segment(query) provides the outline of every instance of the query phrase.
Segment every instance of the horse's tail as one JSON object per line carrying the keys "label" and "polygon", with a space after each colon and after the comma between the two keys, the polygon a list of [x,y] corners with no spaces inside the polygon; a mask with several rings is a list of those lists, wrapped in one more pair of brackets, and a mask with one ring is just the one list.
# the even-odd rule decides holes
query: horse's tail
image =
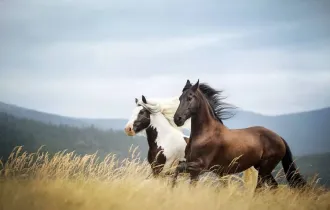
{"label": "horse's tail", "polygon": [[293,161],[292,153],[286,141],[282,138],[283,141],[286,147],[286,151],[285,155],[282,160],[282,164],[284,171],[286,175],[286,178],[289,183],[289,186],[292,187],[302,187],[306,186],[306,182],[303,178],[301,174],[298,172],[296,164]]}

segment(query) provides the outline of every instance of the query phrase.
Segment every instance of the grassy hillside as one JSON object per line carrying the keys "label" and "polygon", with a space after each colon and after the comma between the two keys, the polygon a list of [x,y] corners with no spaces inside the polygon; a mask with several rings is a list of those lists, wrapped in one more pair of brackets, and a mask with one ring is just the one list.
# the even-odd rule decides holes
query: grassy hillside
{"label": "grassy hillside", "polygon": [[296,157],[296,162],[298,165],[301,172],[307,177],[311,177],[315,175],[315,173],[318,174],[319,179],[320,177],[319,183],[326,186],[330,189],[330,169],[329,165],[330,157],[330,153],[325,153],[323,154],[309,155],[298,157]]}
{"label": "grassy hillside", "polygon": [[[306,179],[312,179],[316,176],[319,180],[318,181],[318,185],[321,185],[330,188],[330,167],[328,167],[328,163],[330,159],[330,153],[322,153],[324,154],[309,155],[294,157],[295,162],[297,165],[299,170],[303,175]],[[277,180],[282,183],[286,183],[286,180],[284,176],[283,171],[282,164],[279,164],[276,168],[273,173],[276,177],[277,175]]]}
{"label": "grassy hillside", "polygon": [[[36,151],[40,146],[45,145],[44,150],[52,154],[62,150],[67,150],[68,152],[75,151],[79,154],[83,155],[88,154],[92,154],[98,150],[98,157],[102,158],[111,153],[115,154],[122,159],[128,157],[128,152],[131,145],[139,146],[138,150],[142,159],[146,158],[148,146],[145,137],[136,137],[134,138],[126,136],[122,131],[100,130],[94,127],[81,128],[59,125],[54,125],[42,123],[37,121],[17,118],[4,113],[0,113],[0,155],[5,161],[15,146],[23,146],[24,150],[31,152]],[[321,179],[319,184],[330,186],[330,174],[329,167],[325,167],[330,158],[330,153],[325,154],[304,156],[300,157],[296,157],[296,161],[304,176],[309,178],[318,173]],[[274,173],[275,176],[282,168],[280,163]],[[277,180],[283,181],[282,176]]]}
{"label": "grassy hillside", "polygon": [[[0,209],[7,210],[19,210],[46,209],[51,210],[64,209],[68,210],[83,209],[96,209],[100,210],[117,209],[129,210],[160,209],[169,209],[173,210],[186,209],[229,209],[233,210],[252,209],[256,210],[273,209],[282,209],[299,210],[316,209],[321,210],[330,208],[330,193],[321,188],[313,188],[303,191],[291,190],[284,186],[275,191],[270,191],[266,188],[261,191],[254,193],[256,177],[252,176],[245,182],[231,176],[221,180],[215,180],[207,177],[199,181],[196,187],[190,187],[185,176],[181,176],[176,187],[171,190],[168,178],[146,179],[150,171],[146,163],[134,158],[126,159],[120,167],[116,167],[118,163],[111,155],[101,162],[96,161],[93,155],[77,157],[73,153],[64,155],[60,153],[52,157],[44,153],[32,154],[15,153],[7,163],[0,171]],[[223,185],[224,181],[228,183],[227,187]]]}

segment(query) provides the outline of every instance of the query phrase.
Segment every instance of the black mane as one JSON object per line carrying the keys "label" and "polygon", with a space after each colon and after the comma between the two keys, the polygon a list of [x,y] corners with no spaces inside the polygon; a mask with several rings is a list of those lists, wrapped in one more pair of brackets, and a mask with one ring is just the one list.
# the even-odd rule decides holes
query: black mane
{"label": "black mane", "polygon": [[233,109],[237,108],[227,103],[223,102],[223,99],[225,99],[225,97],[221,95],[223,91],[221,90],[216,90],[205,83],[200,83],[199,88],[199,89],[203,94],[208,101],[212,109],[213,113],[213,114],[218,121],[222,123],[223,120],[229,119],[235,115],[231,112],[227,110],[229,109]]}

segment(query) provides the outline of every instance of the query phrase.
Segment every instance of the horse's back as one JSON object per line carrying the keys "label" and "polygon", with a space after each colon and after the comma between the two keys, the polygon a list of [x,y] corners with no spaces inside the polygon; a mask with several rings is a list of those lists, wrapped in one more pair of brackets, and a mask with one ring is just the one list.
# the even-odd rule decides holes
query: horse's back
{"label": "horse's back", "polygon": [[275,154],[285,154],[286,148],[285,144],[281,136],[272,130],[262,126],[254,126],[252,127],[246,128],[247,131],[254,134],[258,137],[257,140],[263,145],[264,151],[264,156],[272,156]]}
{"label": "horse's back", "polygon": [[244,134],[250,134],[256,136],[269,136],[267,137],[272,138],[277,140],[281,139],[281,136],[274,132],[274,131],[262,126],[251,126],[251,127],[236,129],[230,129],[230,131],[235,132],[241,133]]}
{"label": "horse's back", "polygon": [[228,143],[232,148],[235,147],[239,148],[238,150],[252,151],[259,154],[263,157],[267,157],[276,154],[285,154],[285,145],[282,139],[278,134],[271,130],[262,126],[251,126],[251,127],[239,129],[230,129],[226,138]]}

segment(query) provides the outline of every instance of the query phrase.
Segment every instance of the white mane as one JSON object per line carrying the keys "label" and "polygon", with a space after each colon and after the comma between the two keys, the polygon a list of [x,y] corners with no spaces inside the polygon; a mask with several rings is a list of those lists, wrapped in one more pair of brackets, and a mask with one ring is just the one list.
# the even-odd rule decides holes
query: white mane
{"label": "white mane", "polygon": [[147,99],[147,104],[144,104],[140,99],[137,103],[151,111],[153,113],[161,112],[170,124],[175,128],[182,131],[184,129],[191,129],[191,119],[189,118],[185,123],[183,126],[179,127],[174,123],[174,115],[179,105],[180,101],[179,102],[179,97],[174,97],[170,98],[155,98]]}

